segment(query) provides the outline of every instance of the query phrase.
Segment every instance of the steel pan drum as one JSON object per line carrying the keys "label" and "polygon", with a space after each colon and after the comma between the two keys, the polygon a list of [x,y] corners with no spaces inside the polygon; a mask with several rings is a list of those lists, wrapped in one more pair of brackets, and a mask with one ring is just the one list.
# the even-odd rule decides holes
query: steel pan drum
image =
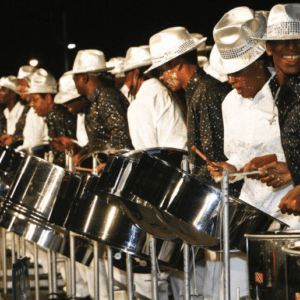
{"label": "steel pan drum", "polygon": [[[134,272],[149,272],[151,269],[149,258],[150,253],[149,242],[145,232],[139,228],[117,207],[106,203],[109,199],[118,197],[99,190],[99,183],[103,177],[89,174],[84,176],[83,180],[76,198],[74,201],[65,225],[68,229],[89,238],[113,247],[115,252],[114,265],[121,269],[125,269],[125,255],[123,251],[134,255]],[[157,240],[157,258],[162,270],[166,270],[172,268],[181,269],[182,265],[183,249],[182,245],[167,241]]]}
{"label": "steel pan drum", "polygon": [[[135,167],[131,172],[124,185],[120,194],[127,193],[135,195],[148,202],[148,205],[152,205],[161,219],[181,238],[189,243],[205,247],[211,247],[219,244],[220,236],[221,215],[220,212],[222,207],[221,194],[220,190],[204,181],[144,152]],[[230,197],[230,239],[231,247],[244,251],[246,241],[244,237],[244,233],[257,233],[262,231],[266,231],[272,222],[277,221],[284,229],[287,225],[281,222],[248,204],[240,200]]]}
{"label": "steel pan drum", "polygon": [[269,300],[267,299],[278,300],[285,299],[286,291],[285,264],[285,254],[282,249],[282,247],[295,241],[300,240],[300,231],[291,231],[279,232],[267,232],[260,234],[252,235],[254,234],[246,234],[247,244],[248,268],[250,293],[250,297],[253,299]]}
{"label": "steel pan drum", "polygon": [[282,249],[285,254],[285,276],[287,284],[286,287],[286,293],[285,298],[281,298],[283,299],[290,300],[299,299],[300,297],[300,242],[299,240],[286,245],[282,248]]}
{"label": "steel pan drum", "polygon": [[24,153],[20,152],[17,151],[10,147],[6,146],[0,146],[0,200],[6,196],[9,188],[12,183],[14,177],[22,160],[24,159],[25,155]]}

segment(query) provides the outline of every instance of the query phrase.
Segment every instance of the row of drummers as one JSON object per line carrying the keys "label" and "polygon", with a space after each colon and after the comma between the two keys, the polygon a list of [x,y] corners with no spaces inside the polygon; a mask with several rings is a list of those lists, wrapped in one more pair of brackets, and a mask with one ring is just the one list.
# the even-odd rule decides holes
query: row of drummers
{"label": "row of drummers", "polygon": [[[219,252],[221,247],[222,203],[220,190],[183,170],[187,155],[186,151],[168,148],[158,148],[114,154],[96,153],[106,164],[100,175],[96,175],[72,172],[32,155],[26,155],[6,146],[1,146],[0,164],[2,187],[2,198],[0,216],[0,226],[25,238],[45,248],[70,256],[68,231],[76,233],[76,261],[89,265],[92,259],[91,240],[113,247],[114,256],[114,267],[126,270],[125,253],[130,253],[134,256],[133,272],[142,273],[150,272],[150,248],[148,234],[158,238],[156,246],[157,258],[162,271],[183,268],[182,254],[184,242],[194,245],[199,258],[203,253],[199,248]],[[298,281],[300,254],[297,247],[300,234],[280,231],[261,234],[276,222],[278,228],[285,229],[287,225],[243,201],[230,197],[230,247],[245,252],[247,243],[250,291],[252,299],[280,299],[291,299],[300,292]],[[286,260],[282,248],[285,244],[288,255],[288,272],[283,271]],[[101,251],[101,258],[107,258],[105,251]],[[194,246],[189,254],[194,257]]]}

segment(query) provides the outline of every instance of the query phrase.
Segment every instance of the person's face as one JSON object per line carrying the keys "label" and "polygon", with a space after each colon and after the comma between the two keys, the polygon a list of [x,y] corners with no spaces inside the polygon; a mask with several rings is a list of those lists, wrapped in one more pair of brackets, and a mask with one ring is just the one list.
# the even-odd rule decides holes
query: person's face
{"label": "person's face", "polygon": [[79,94],[84,96],[86,94],[85,87],[84,74],[74,74],[73,77],[73,79],[75,83],[76,88]]}
{"label": "person's face", "polygon": [[8,102],[10,98],[10,91],[9,89],[5,87],[1,87],[0,90],[0,104],[2,105],[6,105]]}
{"label": "person's face", "polygon": [[21,99],[23,100],[30,101],[29,95],[25,94],[28,90],[29,86],[28,81],[24,78],[22,79],[18,79],[17,82],[18,82],[17,89],[20,94]]}
{"label": "person's face", "polygon": [[300,72],[300,40],[284,40],[282,41],[272,41],[271,43],[267,42],[267,54],[273,57],[275,67],[278,78],[280,81],[280,77],[284,82],[290,75],[296,74]]}
{"label": "person's face", "polygon": [[237,93],[246,98],[254,98],[256,94],[260,91],[264,83],[261,75],[263,71],[264,66],[262,61],[258,61],[253,63],[249,66],[237,72],[228,75],[228,83],[233,87],[231,88],[236,89]]}
{"label": "person's face", "polygon": [[80,97],[73,100],[69,101],[64,104],[67,108],[70,113],[74,115],[76,115],[81,112],[83,112],[85,103],[85,99],[84,97]]}
{"label": "person's face", "polygon": [[158,68],[158,69],[161,75],[160,75],[159,79],[162,81],[163,81],[164,85],[174,92],[179,90],[183,87],[182,86],[178,77],[179,77],[179,71],[178,73],[179,65],[177,64],[171,63],[167,63],[159,67]]}
{"label": "person's face", "polygon": [[51,110],[51,95],[47,94],[46,95],[44,99],[41,95],[42,94],[31,94],[29,95],[30,101],[30,106],[33,107],[38,116],[47,116],[48,114]]}

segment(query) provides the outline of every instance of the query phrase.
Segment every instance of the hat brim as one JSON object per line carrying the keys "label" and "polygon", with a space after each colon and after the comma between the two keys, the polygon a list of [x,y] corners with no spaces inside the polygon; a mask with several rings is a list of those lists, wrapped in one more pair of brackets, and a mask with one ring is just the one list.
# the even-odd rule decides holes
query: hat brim
{"label": "hat brim", "polygon": [[106,68],[91,70],[84,70],[86,71],[80,70],[82,71],[71,70],[64,73],[64,75],[71,75],[78,74],[87,73],[91,73],[104,72],[114,69],[114,67],[106,67]]}
{"label": "hat brim", "polygon": [[259,43],[245,54],[242,56],[236,58],[228,59],[223,59],[216,45],[214,45],[210,55],[210,63],[215,70],[221,73],[226,74],[231,74],[239,71],[249,66],[250,65],[260,57],[266,50],[265,43]]}
{"label": "hat brim", "polygon": [[265,37],[261,38],[252,38],[254,39],[264,41],[274,41],[287,40],[291,40],[300,39],[300,34],[294,34],[292,35],[286,35],[275,37],[269,37],[266,35]]}
{"label": "hat brim", "polygon": [[79,94],[72,95],[68,93],[64,93],[60,92],[56,94],[54,98],[54,102],[57,104],[63,104],[73,100],[82,96]]}
{"label": "hat brim", "polygon": [[[207,37],[204,37],[192,46],[193,47],[188,48],[183,52],[175,56],[163,61],[158,63],[152,64],[150,68],[145,71],[144,73],[147,73],[152,70],[163,65],[168,62],[175,58],[184,54],[192,51],[197,49],[199,45],[207,40]],[[151,52],[151,47],[150,50]]]}
{"label": "hat brim", "polygon": [[146,63],[141,63],[132,65],[125,67],[124,66],[123,72],[128,72],[135,69],[148,66],[151,65],[151,61]]}

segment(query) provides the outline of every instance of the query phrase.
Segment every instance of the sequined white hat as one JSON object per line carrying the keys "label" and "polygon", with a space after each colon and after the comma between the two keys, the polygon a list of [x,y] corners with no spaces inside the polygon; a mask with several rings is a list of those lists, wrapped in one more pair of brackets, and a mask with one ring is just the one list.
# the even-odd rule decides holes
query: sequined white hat
{"label": "sequined white hat", "polygon": [[150,38],[149,43],[151,55],[152,65],[146,72],[147,72],[160,66],[179,56],[196,49],[206,38],[201,39],[197,43],[184,27],[173,27],[164,30],[154,35]]}
{"label": "sequined white hat", "polygon": [[194,39],[196,43],[201,40],[202,40],[202,43],[197,47],[197,51],[210,51],[212,48],[212,46],[210,46],[206,45],[206,42],[207,38],[205,38],[202,34],[198,33],[191,33],[191,35]]}
{"label": "sequined white hat", "polygon": [[74,80],[73,79],[73,75],[71,74],[64,75],[60,78],[59,83],[59,92],[55,95],[54,100],[54,102],[58,104],[62,104],[74,99],[75,99],[81,96],[77,91]]}
{"label": "sequined white hat", "polygon": [[234,73],[243,69],[251,64],[264,53],[266,49],[265,42],[253,38],[265,36],[264,35],[266,31],[267,13],[263,11],[257,12],[247,7],[238,7],[227,12],[216,25],[213,32],[215,43],[210,56],[210,62],[217,71],[227,74]]}
{"label": "sequined white hat", "polygon": [[107,67],[110,68],[112,67],[113,68],[111,71],[107,71],[110,73],[114,75],[118,78],[119,77],[123,77],[125,76],[124,69],[124,62],[125,58],[123,57],[113,57],[115,58],[111,58],[106,64]]}
{"label": "sequined white hat", "polygon": [[77,54],[73,65],[73,69],[72,70],[65,73],[66,74],[77,74],[81,73],[104,72],[112,69],[112,67],[108,67],[106,66],[105,57],[104,53],[102,51],[93,49],[88,49],[86,50],[80,50]]}
{"label": "sequined white hat", "polygon": [[149,46],[145,45],[144,46],[136,47],[130,47],[127,51],[124,63],[124,72],[127,72],[134,69],[142,67],[151,65],[151,59],[150,50]]}
{"label": "sequined white hat", "polygon": [[43,93],[56,94],[57,92],[57,83],[55,79],[52,74],[51,74],[44,69],[40,68],[35,71],[29,78],[29,86],[27,94]]}
{"label": "sequined white hat", "polygon": [[18,73],[17,77],[18,79],[22,79],[32,75],[35,71],[36,69],[34,67],[26,65],[27,66],[24,66],[20,67]]}
{"label": "sequined white hat", "polygon": [[19,94],[18,90],[17,89],[17,77],[13,76],[10,76],[6,77],[1,77],[0,82],[0,87],[5,87],[9,89],[18,94]]}
{"label": "sequined white hat", "polygon": [[285,40],[300,39],[300,3],[291,3],[289,4],[279,4],[274,6],[270,11],[267,24],[267,35],[260,39],[267,41],[268,40]]}

